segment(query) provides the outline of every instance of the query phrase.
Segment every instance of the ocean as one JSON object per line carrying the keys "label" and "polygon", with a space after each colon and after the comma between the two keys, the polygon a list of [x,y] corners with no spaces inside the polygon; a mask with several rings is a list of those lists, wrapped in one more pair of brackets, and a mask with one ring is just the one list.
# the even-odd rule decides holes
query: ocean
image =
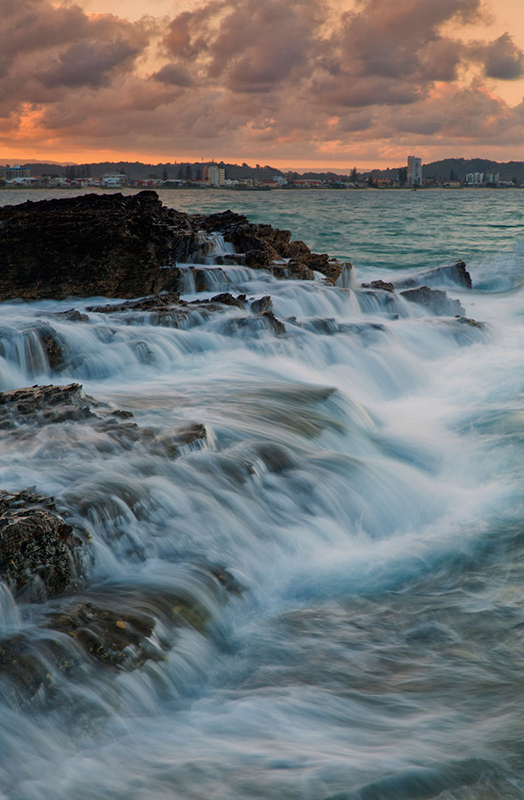
{"label": "ocean", "polygon": [[[524,193],[517,190],[232,192],[159,191],[163,203],[194,214],[231,210],[290,231],[313,249],[353,262],[356,273],[349,288],[326,286],[323,281],[278,280],[264,270],[209,266],[209,290],[197,295],[188,280],[187,301],[226,291],[256,299],[269,295],[285,333],[240,324],[237,306],[175,327],[143,313],[125,315],[88,312],[88,321],[53,316],[73,307],[82,313],[105,298],[2,303],[0,321],[0,392],[33,385],[78,383],[102,407],[133,412],[129,428],[69,420],[17,430],[0,426],[0,488],[13,491],[29,487],[53,496],[66,519],[85,533],[88,580],[76,597],[58,597],[42,603],[16,603],[5,587],[0,594],[1,658],[0,797],[4,800],[423,800],[521,800],[524,796]],[[148,609],[155,626],[146,653],[126,665],[105,664],[86,654],[73,637],[49,628],[47,616],[80,601],[125,613]],[[438,316],[401,298],[388,303],[360,285],[375,280],[392,281],[457,260],[465,260],[474,286],[438,285],[463,304],[465,316]],[[7,676],[4,642],[18,642],[45,677],[30,691],[19,690]],[[64,346],[65,361],[52,369],[35,332],[42,323],[51,327]],[[1,205],[72,194],[67,192],[1,191]],[[172,448],[172,430],[196,424],[205,426],[206,438]],[[227,576],[232,592],[209,580],[209,566]]]}

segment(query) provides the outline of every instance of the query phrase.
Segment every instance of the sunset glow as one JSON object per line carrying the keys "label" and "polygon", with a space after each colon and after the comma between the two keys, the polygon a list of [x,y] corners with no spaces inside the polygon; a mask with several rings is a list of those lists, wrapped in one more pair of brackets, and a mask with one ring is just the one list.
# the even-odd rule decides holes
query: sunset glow
{"label": "sunset glow", "polygon": [[212,0],[187,3],[92,0],[79,4],[26,0],[16,4],[1,0],[3,26],[0,35],[0,159],[85,162],[107,160],[167,162],[216,158],[234,162],[269,163],[279,167],[340,169],[395,165],[411,150],[427,160],[443,157],[487,157],[499,160],[522,159],[524,131],[524,8],[520,1],[451,0],[437,3],[432,0],[370,0],[324,3],[314,0]]}

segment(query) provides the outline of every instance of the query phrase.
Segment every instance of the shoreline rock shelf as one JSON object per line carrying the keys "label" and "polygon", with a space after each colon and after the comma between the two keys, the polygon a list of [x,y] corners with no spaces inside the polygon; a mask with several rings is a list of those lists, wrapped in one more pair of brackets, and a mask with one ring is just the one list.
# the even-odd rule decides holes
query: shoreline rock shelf
{"label": "shoreline rock shelf", "polygon": [[0,208],[0,301],[16,299],[62,299],[75,296],[84,297],[135,298],[165,291],[178,292],[184,284],[184,269],[177,267],[177,263],[205,263],[217,237],[221,236],[236,253],[216,255],[215,264],[241,264],[254,268],[271,269],[277,277],[312,279],[314,270],[323,274],[329,283],[335,283],[342,273],[345,265],[325,254],[314,254],[302,241],[291,241],[291,232],[250,223],[245,216],[228,211],[208,216],[186,214],[163,206],[155,191],[144,191],[134,195],[88,195],[72,198],[45,200]]}

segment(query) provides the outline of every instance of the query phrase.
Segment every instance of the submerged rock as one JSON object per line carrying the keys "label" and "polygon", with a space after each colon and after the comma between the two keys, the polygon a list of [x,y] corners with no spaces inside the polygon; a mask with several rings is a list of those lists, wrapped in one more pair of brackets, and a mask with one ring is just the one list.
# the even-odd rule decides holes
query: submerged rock
{"label": "submerged rock", "polygon": [[375,280],[368,284],[362,284],[362,288],[368,288],[376,290],[381,290],[386,291],[391,293],[395,291],[395,287],[392,283],[381,280]]}
{"label": "submerged rock", "polygon": [[70,420],[76,421],[88,419],[94,416],[90,406],[96,403],[91,399],[84,396],[81,385],[73,383],[65,386],[57,386],[51,385],[27,387],[0,393],[0,428],[15,428],[21,425],[36,425],[41,426],[53,423],[60,423]]}
{"label": "submerged rock", "polygon": [[58,595],[77,586],[80,572],[80,566],[77,551],[82,542],[73,532],[73,528],[57,514],[53,498],[36,493],[32,488],[16,492],[0,492],[0,579],[6,583],[16,592],[26,589],[33,600],[45,590],[44,594],[51,596]]}
{"label": "submerged rock", "polygon": [[453,264],[420,271],[409,277],[395,282],[396,288],[410,288],[424,285],[428,286],[439,285],[456,285],[468,289],[472,289],[472,281],[470,273],[467,271],[465,261],[458,260]]}
{"label": "submerged rock", "polygon": [[426,286],[422,286],[417,288],[404,291],[400,293],[402,297],[411,302],[419,304],[424,306],[437,315],[454,316],[465,316],[465,310],[459,300],[450,299],[445,291],[432,289]]}

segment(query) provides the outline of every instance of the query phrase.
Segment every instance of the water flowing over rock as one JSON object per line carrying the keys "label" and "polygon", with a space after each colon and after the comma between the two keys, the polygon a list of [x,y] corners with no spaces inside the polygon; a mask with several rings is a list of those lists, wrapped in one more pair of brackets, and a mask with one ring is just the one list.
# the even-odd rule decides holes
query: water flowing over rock
{"label": "water flowing over rock", "polygon": [[271,268],[274,261],[285,263],[279,270],[287,276],[311,280],[314,270],[321,272],[333,284],[341,274],[343,265],[324,254],[313,254],[303,242],[290,242],[290,232],[275,229],[268,225],[255,225],[248,222],[247,218],[229,211],[221,214],[191,216],[163,206],[155,192],[144,191],[132,196],[91,194],[80,197],[32,202],[0,208],[0,300],[80,297],[97,296],[132,298],[166,291],[179,292],[184,280],[184,272],[176,263],[213,262],[212,252],[222,264],[228,255],[212,244],[218,235],[241,255],[244,263],[253,268]]}
{"label": "water flowing over rock", "polygon": [[33,488],[11,493],[0,491],[0,578],[17,592],[24,589],[27,596],[34,599],[42,595],[53,596],[58,595],[77,586],[80,572],[77,550],[82,541],[74,535],[73,528],[57,513],[53,498],[37,493]]}
{"label": "water flowing over rock", "polygon": [[465,263],[461,260],[457,260],[455,263],[426,270],[422,270],[404,279],[394,281],[396,288],[410,288],[424,285],[429,286],[439,286],[443,285],[452,286],[457,286],[468,289],[472,289],[472,280]]}
{"label": "water flowing over rock", "polygon": [[432,289],[426,286],[420,286],[420,287],[403,291],[399,294],[407,300],[424,306],[437,315],[464,316],[466,312],[459,300],[455,300],[448,297],[445,291]]}

